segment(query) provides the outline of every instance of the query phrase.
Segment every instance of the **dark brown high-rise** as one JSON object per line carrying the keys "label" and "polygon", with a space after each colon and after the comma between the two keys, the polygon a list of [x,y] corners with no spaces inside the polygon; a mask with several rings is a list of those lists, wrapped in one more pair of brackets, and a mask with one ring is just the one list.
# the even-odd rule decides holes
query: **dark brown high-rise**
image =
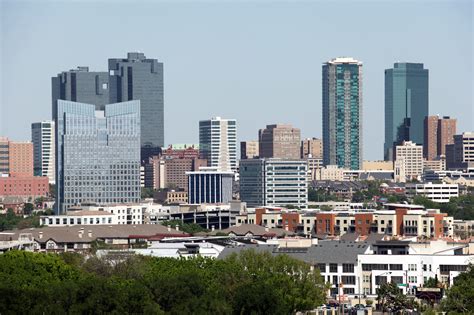
{"label": "dark brown high-rise", "polygon": [[276,124],[274,125],[267,125],[265,129],[259,130],[259,156],[262,158],[277,158],[300,159],[300,129],[292,127],[291,125],[286,125]]}
{"label": "dark brown high-rise", "polygon": [[456,119],[451,119],[448,115],[441,118],[438,116],[426,116],[424,122],[424,142],[423,147],[424,157],[428,160],[435,160],[438,156],[446,154],[446,145],[453,143],[453,137],[456,133]]}

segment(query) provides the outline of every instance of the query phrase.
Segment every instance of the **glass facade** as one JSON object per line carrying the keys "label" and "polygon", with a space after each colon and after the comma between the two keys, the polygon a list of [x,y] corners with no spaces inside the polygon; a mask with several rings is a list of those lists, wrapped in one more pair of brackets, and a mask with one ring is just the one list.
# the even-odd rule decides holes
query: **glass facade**
{"label": "glass facade", "polygon": [[323,160],[325,165],[337,165],[338,167],[356,170],[361,168],[362,162],[362,63],[351,58],[336,58],[324,64],[322,69],[323,77],[322,79],[323,85]]}
{"label": "glass facade", "polygon": [[188,199],[190,204],[198,204],[207,203],[211,204],[220,203],[229,203],[232,199],[232,184],[234,176],[233,172],[188,172]]}
{"label": "glass facade", "polygon": [[147,59],[143,53],[132,52],[128,54],[126,59],[109,59],[108,63],[110,88],[110,103],[123,102],[133,100],[140,100],[141,128],[141,146],[151,148],[164,146],[164,95],[163,72],[163,64],[156,59]]}
{"label": "glass facade", "polygon": [[429,115],[428,101],[428,90],[429,82],[428,75],[429,73],[422,63],[395,63],[393,69],[385,69],[385,127],[384,160],[393,160],[393,150],[394,144],[399,144],[405,141],[412,141],[417,144],[422,145],[424,141],[424,118]]}
{"label": "glass facade", "polygon": [[135,203],[140,201],[140,101],[132,101],[105,105],[103,110],[97,110],[95,105],[68,101],[58,100],[56,126],[56,175],[57,191],[56,214],[64,213],[69,207],[91,202],[103,205],[115,203]]}

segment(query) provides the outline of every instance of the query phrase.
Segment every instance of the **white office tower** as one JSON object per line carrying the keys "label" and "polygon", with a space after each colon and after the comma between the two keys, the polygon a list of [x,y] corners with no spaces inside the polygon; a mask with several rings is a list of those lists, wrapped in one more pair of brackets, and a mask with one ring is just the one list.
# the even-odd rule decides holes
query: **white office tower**
{"label": "white office tower", "polygon": [[236,123],[236,119],[224,119],[220,117],[216,117],[209,120],[203,120],[199,122],[199,142],[200,158],[207,160],[207,166],[217,168],[217,171],[226,172],[231,171],[236,173],[237,167],[237,146]]}
{"label": "white office tower", "polygon": [[55,184],[55,125],[53,121],[41,121],[43,122],[32,123],[32,137],[34,157],[34,176],[43,176],[48,177],[50,184]]}

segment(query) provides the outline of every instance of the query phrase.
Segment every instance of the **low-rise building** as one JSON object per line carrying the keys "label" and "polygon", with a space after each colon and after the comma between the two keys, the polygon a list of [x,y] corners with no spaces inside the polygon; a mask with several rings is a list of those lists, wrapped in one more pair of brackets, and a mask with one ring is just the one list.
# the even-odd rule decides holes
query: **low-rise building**
{"label": "low-rise building", "polygon": [[445,203],[449,202],[450,198],[459,196],[459,186],[456,184],[434,183],[429,182],[427,183],[411,183],[406,185],[406,193],[408,197],[412,198],[416,195],[420,195],[425,197],[435,202],[440,203]]}
{"label": "low-rise building", "polygon": [[35,199],[41,197],[45,197],[49,195],[49,181],[47,177],[33,177],[35,176],[28,177],[24,176],[18,177],[12,177],[0,176],[0,197],[13,196]]}

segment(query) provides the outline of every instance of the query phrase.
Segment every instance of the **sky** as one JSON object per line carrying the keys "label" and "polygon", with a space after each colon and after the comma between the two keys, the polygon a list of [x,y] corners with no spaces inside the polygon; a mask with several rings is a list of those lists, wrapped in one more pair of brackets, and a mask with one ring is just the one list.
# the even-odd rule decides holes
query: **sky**
{"label": "sky", "polygon": [[107,71],[107,58],[124,58],[129,51],[139,51],[164,63],[165,115],[165,143],[198,143],[198,121],[217,116],[237,119],[239,141],[256,140],[259,129],[273,123],[288,123],[301,129],[302,137],[322,137],[321,68],[323,63],[337,56],[351,56],[363,62],[363,153],[365,161],[383,159],[384,125],[384,71],[398,61],[421,62],[429,69],[430,91],[430,114],[448,115],[458,119],[458,132],[474,130],[474,79],[473,67],[474,39],[473,0],[428,1],[212,1],[42,1],[0,0],[0,134],[14,140],[31,140],[31,123],[51,118],[51,77],[78,66],[89,66],[91,71]]}

